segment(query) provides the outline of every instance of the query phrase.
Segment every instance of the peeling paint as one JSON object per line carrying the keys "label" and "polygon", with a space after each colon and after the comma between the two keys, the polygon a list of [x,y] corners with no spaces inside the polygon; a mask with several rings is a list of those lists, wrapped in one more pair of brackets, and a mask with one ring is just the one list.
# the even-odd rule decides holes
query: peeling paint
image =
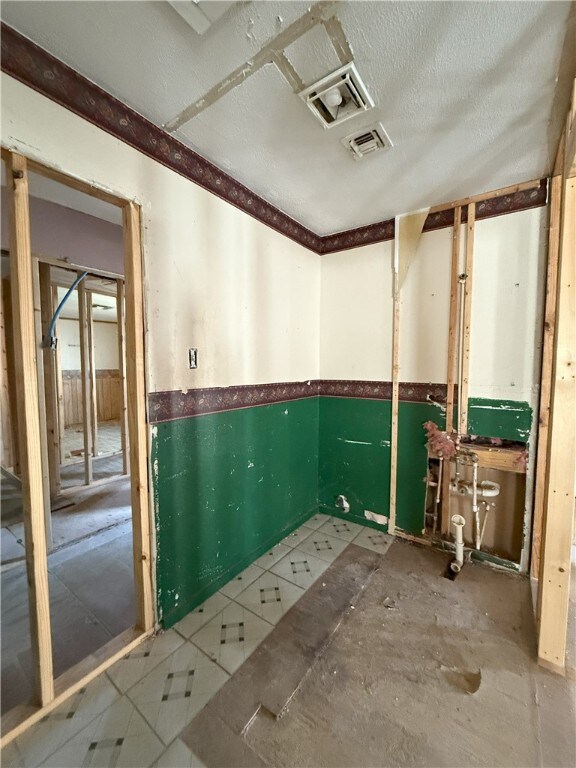
{"label": "peeling paint", "polygon": [[371,442],[352,440],[350,440],[338,437],[337,440],[350,444],[368,445],[372,445],[372,443]]}

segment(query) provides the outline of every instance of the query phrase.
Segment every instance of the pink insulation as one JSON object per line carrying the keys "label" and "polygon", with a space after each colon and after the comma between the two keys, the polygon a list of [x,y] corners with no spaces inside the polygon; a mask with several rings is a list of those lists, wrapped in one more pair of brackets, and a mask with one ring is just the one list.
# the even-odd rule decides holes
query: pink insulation
{"label": "pink insulation", "polygon": [[456,445],[457,436],[451,437],[447,432],[439,430],[438,426],[433,421],[427,421],[423,426],[427,433],[428,443],[430,450],[435,453],[440,457],[445,458],[449,458],[455,455],[457,450],[457,443]]}

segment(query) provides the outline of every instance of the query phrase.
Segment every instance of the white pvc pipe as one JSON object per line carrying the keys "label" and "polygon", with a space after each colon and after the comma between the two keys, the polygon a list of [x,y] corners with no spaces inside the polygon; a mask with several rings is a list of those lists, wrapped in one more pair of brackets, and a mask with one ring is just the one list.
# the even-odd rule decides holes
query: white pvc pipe
{"label": "white pvc pipe", "polygon": [[456,550],[455,559],[451,566],[453,571],[458,572],[462,567],[464,559],[464,551],[463,528],[465,524],[465,518],[460,515],[456,514],[452,516],[451,521],[455,530],[455,544]]}
{"label": "white pvc pipe", "polygon": [[481,535],[478,500],[478,469],[477,458],[473,464],[472,495],[472,510],[474,518],[475,538],[475,548],[480,551],[481,541]]}

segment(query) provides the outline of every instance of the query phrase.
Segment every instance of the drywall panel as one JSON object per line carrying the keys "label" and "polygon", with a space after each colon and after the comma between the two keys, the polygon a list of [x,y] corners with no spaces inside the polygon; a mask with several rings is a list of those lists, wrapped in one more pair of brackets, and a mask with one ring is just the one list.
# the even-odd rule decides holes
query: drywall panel
{"label": "drywall panel", "polygon": [[384,242],[322,257],[322,278],[320,312],[320,378],[329,379],[390,380],[392,356],[392,242]]}
{"label": "drywall panel", "polygon": [[445,383],[447,376],[450,288],[450,273],[452,238],[452,227],[423,234],[400,291],[400,328],[399,349],[400,381]]}
{"label": "drywall panel", "polygon": [[[313,379],[318,378],[320,257],[310,252],[66,110],[9,77],[2,74],[3,143],[8,146],[83,179],[90,180],[143,205],[143,243],[146,283],[147,346],[149,387],[152,391]],[[188,369],[188,347],[198,347],[199,369]]]}
{"label": "drywall panel", "polygon": [[472,301],[470,377],[470,397],[519,401],[536,406],[540,374],[543,313],[547,244],[547,208],[539,208],[476,222]]}
{"label": "drywall panel", "polygon": [[[117,324],[109,323],[95,322],[93,326],[94,330],[95,363],[97,370],[118,370],[118,351]],[[60,319],[57,325],[58,341],[61,357],[61,366],[63,370],[80,370],[80,354],[79,325],[77,320]]]}

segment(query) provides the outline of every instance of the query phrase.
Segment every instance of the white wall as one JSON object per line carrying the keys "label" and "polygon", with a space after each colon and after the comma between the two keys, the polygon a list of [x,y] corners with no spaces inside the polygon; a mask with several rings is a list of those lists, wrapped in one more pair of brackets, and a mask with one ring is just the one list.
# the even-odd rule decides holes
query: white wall
{"label": "white wall", "polygon": [[[148,374],[150,391],[302,380],[318,378],[320,257],[274,231],[6,75],[2,74],[2,143],[75,176],[93,181],[143,205],[143,247],[145,260]],[[199,369],[189,371],[187,349],[192,346],[199,347]]]}
{"label": "white wall", "polygon": [[[476,222],[471,337],[470,396],[529,401],[535,408],[538,394],[547,239],[547,209],[539,208]],[[391,380],[392,351],[392,243],[388,242],[324,256],[322,263],[320,376],[329,379]],[[446,383],[447,363],[452,228],[423,234],[401,291],[400,348],[400,381]],[[463,257],[465,244],[463,225],[461,250]]]}
{"label": "white wall", "polygon": [[[106,322],[93,322],[94,333],[95,363],[97,370],[118,370],[118,349],[117,324]],[[63,370],[80,370],[80,353],[79,324],[77,320],[67,319],[60,319],[57,324],[58,344],[61,356],[61,366]]]}

